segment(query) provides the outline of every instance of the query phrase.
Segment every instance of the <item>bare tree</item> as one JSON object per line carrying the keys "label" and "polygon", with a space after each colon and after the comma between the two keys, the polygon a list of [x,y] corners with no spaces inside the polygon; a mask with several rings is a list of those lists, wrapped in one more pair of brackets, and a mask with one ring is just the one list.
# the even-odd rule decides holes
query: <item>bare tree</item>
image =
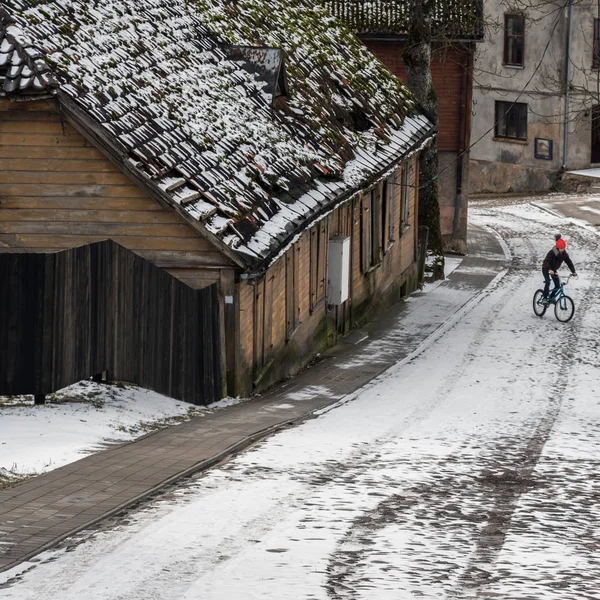
{"label": "bare tree", "polygon": [[[402,58],[406,69],[409,87],[437,128],[438,124],[438,101],[433,85],[431,71],[432,38],[431,25],[433,14],[434,0],[415,0],[412,16],[408,29],[408,39]],[[428,250],[431,258],[430,265],[432,279],[442,279],[444,275],[444,258],[440,224],[440,215],[437,179],[438,167],[437,141],[435,137],[432,144],[422,150],[420,155],[419,218],[419,224],[429,227]]]}

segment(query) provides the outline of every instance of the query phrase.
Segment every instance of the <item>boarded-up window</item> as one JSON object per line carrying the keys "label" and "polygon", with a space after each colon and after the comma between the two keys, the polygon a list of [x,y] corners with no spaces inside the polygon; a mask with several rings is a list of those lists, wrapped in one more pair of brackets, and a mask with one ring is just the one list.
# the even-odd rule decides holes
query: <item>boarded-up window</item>
{"label": "boarded-up window", "polygon": [[310,309],[313,310],[325,299],[326,293],[326,254],[328,233],[327,220],[324,219],[311,229],[310,234]]}
{"label": "boarded-up window", "polygon": [[394,181],[392,177],[390,177],[383,182],[382,193],[382,215],[383,219],[382,230],[382,248],[384,253],[386,252],[395,239],[393,238],[394,232]]}
{"label": "boarded-up window", "polygon": [[258,282],[255,284],[254,313],[254,341],[255,345],[254,349],[255,359],[255,366],[256,370],[260,370],[264,365],[264,316],[265,312],[264,297],[264,280]]}
{"label": "boarded-up window", "polygon": [[373,196],[372,192],[368,192],[363,195],[361,202],[361,265],[362,271],[366,273],[370,270],[372,263],[372,247],[371,238],[372,234],[371,223],[371,219]]}
{"label": "boarded-up window", "polygon": [[361,204],[362,208],[361,223],[361,263],[362,271],[366,273],[375,266],[381,263],[382,257],[382,216],[381,195],[379,187],[377,187],[364,194]]}
{"label": "boarded-up window", "polygon": [[286,254],[286,340],[290,339],[291,336],[298,326],[299,322],[298,280],[299,264],[299,250],[295,245],[290,248]]}
{"label": "boarded-up window", "polygon": [[399,226],[401,235],[405,228],[409,226],[410,210],[410,202],[411,172],[409,163],[405,163],[397,174],[396,176],[398,184],[400,188],[400,219]]}

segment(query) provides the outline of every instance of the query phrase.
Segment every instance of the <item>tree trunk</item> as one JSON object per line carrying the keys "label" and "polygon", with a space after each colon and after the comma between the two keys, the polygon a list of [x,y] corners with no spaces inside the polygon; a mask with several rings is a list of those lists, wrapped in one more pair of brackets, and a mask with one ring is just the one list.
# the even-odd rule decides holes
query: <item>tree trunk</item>
{"label": "tree trunk", "polygon": [[[407,44],[402,57],[408,79],[408,86],[438,128],[438,103],[432,81],[431,68],[431,16],[434,0],[415,0],[409,27]],[[438,165],[437,140],[435,137],[433,143],[421,152],[419,169],[420,169],[418,197],[419,207],[419,226],[429,227],[428,248],[429,258],[428,262],[431,279],[442,279],[444,275],[444,260],[441,234],[437,179]]]}

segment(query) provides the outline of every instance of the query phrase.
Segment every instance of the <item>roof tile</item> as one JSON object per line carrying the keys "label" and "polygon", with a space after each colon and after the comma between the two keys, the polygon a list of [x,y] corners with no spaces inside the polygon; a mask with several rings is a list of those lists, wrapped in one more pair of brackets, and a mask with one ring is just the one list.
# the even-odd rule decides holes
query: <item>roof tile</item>
{"label": "roof tile", "polygon": [[[209,232],[251,262],[273,255],[288,236],[339,197],[365,185],[431,133],[431,123],[414,111],[412,97],[355,38],[308,0],[240,0],[228,5],[219,0],[109,0],[91,5],[85,0],[2,0],[0,7],[0,94],[61,93],[75,101],[121,150],[129,153],[129,166],[135,168],[193,220],[203,221]],[[359,113],[367,129],[356,128],[353,112]],[[289,89],[289,97],[273,105],[274,96]]]}

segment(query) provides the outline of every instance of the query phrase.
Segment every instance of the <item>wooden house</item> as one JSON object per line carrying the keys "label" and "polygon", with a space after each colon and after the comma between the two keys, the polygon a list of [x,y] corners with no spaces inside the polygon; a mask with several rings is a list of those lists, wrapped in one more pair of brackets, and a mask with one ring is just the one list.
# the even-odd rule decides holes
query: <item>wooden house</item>
{"label": "wooden house", "polygon": [[[432,59],[431,68],[433,84],[438,100],[438,129],[437,142],[439,167],[438,192],[440,207],[440,225],[445,248],[466,252],[467,218],[469,179],[469,150],[471,139],[471,115],[473,80],[473,65],[476,43],[483,40],[483,0],[436,0],[433,4],[432,35]],[[406,83],[407,77],[402,59],[413,3],[409,0],[325,0],[330,12],[348,25],[364,43],[386,66],[389,70]]]}
{"label": "wooden house", "polygon": [[233,5],[211,0],[196,4],[186,0],[107,0],[101,3],[36,0],[0,0],[0,252],[54,252],[110,238],[197,289],[214,282],[218,285],[225,394],[248,394],[292,373],[380,307],[414,290],[417,285],[417,162],[420,148],[435,134],[431,124],[418,110],[411,95],[353,35],[308,2],[240,0]]}

